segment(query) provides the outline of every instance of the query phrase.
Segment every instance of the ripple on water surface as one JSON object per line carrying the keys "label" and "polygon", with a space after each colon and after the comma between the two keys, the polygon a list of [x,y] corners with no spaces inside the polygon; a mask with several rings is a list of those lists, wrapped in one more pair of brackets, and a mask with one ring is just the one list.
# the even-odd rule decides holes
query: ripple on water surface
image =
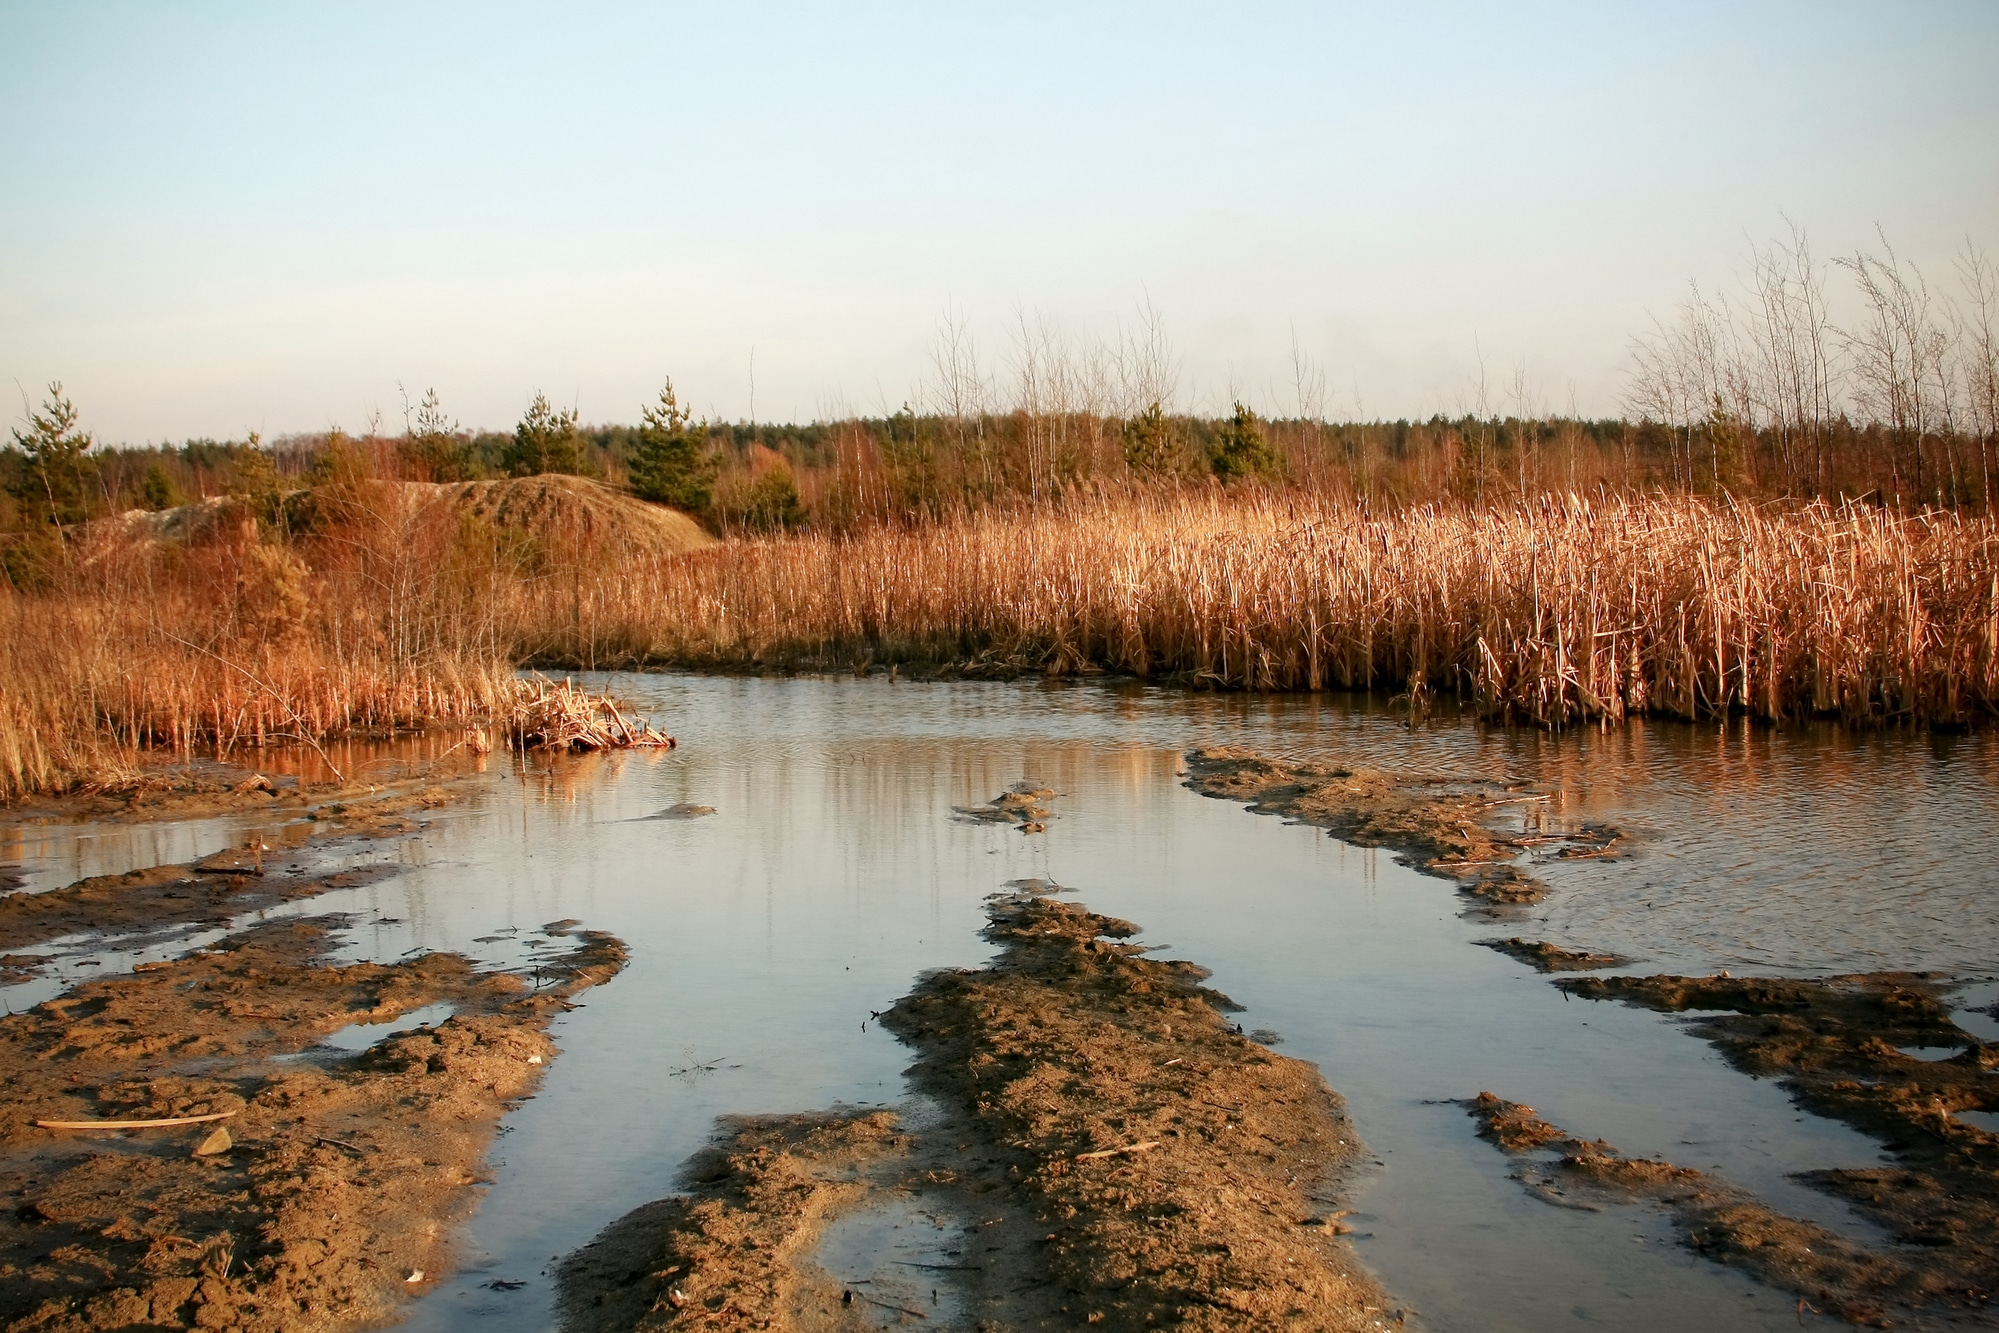
{"label": "ripple on water surface", "polygon": [[[455,949],[495,966],[532,969],[541,924],[574,917],[631,944],[631,967],[555,1025],[563,1049],[541,1094],[510,1116],[494,1154],[494,1185],[468,1236],[468,1268],[417,1306],[412,1328],[541,1328],[550,1325],[550,1263],[635,1206],[672,1191],[678,1168],[724,1114],[899,1103],[909,1052],[869,1021],[926,969],[982,963],[983,898],[1014,880],[1053,881],[1215,972],[1214,982],[1344,1093],[1379,1164],[1364,1186],[1364,1256],[1431,1329],[1795,1327],[1791,1301],[1710,1264],[1692,1265],[1651,1213],[1569,1213],[1528,1198],[1453,1100],[1490,1088],[1579,1133],[1723,1174],[1784,1207],[1862,1236],[1866,1226],[1790,1178],[1799,1169],[1875,1162],[1876,1145],[1840,1126],[1800,1115],[1776,1087],[1738,1075],[1667,1016],[1565,999],[1537,973],[1475,945],[1494,925],[1464,918],[1452,887],[1331,839],[1186,792],[1174,776],[1185,749],[1222,742],[1383,767],[1523,778],[1567,793],[1558,817],[1614,821],[1638,835],[1631,859],[1539,867],[1555,891],[1503,930],[1635,957],[1640,971],[1985,970],[1999,954],[1999,917],[1976,873],[1999,853],[1993,739],[1647,726],[1555,737],[1437,720],[1417,727],[1338,698],[1252,698],[1121,687],[621,676],[610,682],[681,737],[682,749],[494,770],[491,788],[413,841],[362,853],[405,858],[400,877],[282,909],[351,914],[342,955],[389,959],[417,949]],[[1026,777],[1056,790],[1045,834],[951,818]],[[834,1237],[865,1248],[877,1227],[864,1218]],[[647,819],[671,807],[714,807],[698,819]]]}

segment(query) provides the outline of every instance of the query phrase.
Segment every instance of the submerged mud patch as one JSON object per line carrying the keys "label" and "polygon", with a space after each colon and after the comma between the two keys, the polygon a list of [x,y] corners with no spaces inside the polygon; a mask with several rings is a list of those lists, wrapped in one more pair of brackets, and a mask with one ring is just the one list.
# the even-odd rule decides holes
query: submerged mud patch
{"label": "submerged mud patch", "polygon": [[[326,921],[262,925],[207,951],[85,986],[0,1023],[0,1198],[0,1319],[7,1329],[80,1330],[134,1325],[298,1330],[380,1323],[449,1264],[449,1229],[474,1206],[480,1164],[504,1108],[532,1092],[555,1049],[544,1029],[574,991],[608,978],[624,964],[624,947],[606,935],[576,934],[555,985],[534,990],[519,976],[476,972],[465,958],[437,953],[392,964],[331,965]],[[344,1027],[447,1001],[456,1011],[447,1022],[390,1037],[352,1058],[313,1044]],[[220,1118],[118,1132],[59,1130],[40,1125],[192,1119]]]}
{"label": "submerged mud patch", "polygon": [[1715,1261],[1745,1269],[1763,1281],[1799,1294],[1801,1320],[1805,1302],[1855,1322],[1887,1324],[1884,1304],[1922,1302],[1951,1294],[1953,1305],[1978,1304],[1976,1296],[1961,1289],[1948,1293],[1899,1257],[1879,1255],[1816,1224],[1779,1214],[1745,1191],[1702,1172],[1653,1159],[1627,1157],[1606,1142],[1580,1139],[1538,1117],[1531,1108],[1482,1091],[1468,1106],[1484,1134],[1509,1153],[1547,1152],[1553,1157],[1518,1174],[1528,1192],[1556,1206],[1594,1208],[1610,1202],[1650,1201],[1665,1207],[1689,1247]]}
{"label": "submerged mud patch", "polygon": [[716,1149],[694,1161],[691,1194],[638,1209],[563,1267],[563,1307],[571,1330],[721,1328],[846,1329],[929,1315],[820,1270],[809,1245],[826,1221],[890,1192],[933,1215],[961,1220],[963,1239],[942,1263],[914,1265],[955,1289],[981,1329],[1374,1329],[1389,1318],[1390,1302],[1360,1264],[1327,1206],[1364,1149],[1339,1100],[1311,1066],[1275,1055],[1241,1035],[1225,1017],[1226,999],[1200,985],[1206,973],[1188,962],[1154,961],[1121,941],[1134,927],[1036,894],[996,899],[988,934],[1003,950],[988,968],[932,974],[880,1018],[919,1054],[910,1075],[935,1117],[912,1129],[878,1113],[733,1122]]}
{"label": "submerged mud patch", "polygon": [[1333,835],[1357,846],[1392,848],[1413,868],[1456,881],[1465,893],[1493,905],[1530,904],[1546,896],[1547,885],[1516,863],[1529,854],[1560,859],[1604,858],[1615,854],[1623,835],[1607,825],[1586,825],[1574,830],[1525,831],[1511,836],[1487,824],[1494,811],[1514,807],[1537,807],[1553,801],[1555,796],[1521,786],[1447,777],[1398,775],[1377,770],[1273,760],[1245,747],[1227,746],[1194,750],[1186,756],[1189,788],[1205,796],[1245,802],[1253,812],[1273,814],[1328,829]]}
{"label": "submerged mud patch", "polygon": [[309,850],[347,839],[379,839],[420,831],[419,813],[447,805],[453,795],[443,787],[427,784],[410,791],[368,794],[294,811],[296,842],[277,848],[256,839],[187,864],[160,865],[86,878],[53,890],[0,896],[0,950],[12,950],[86,932],[124,934],[173,927],[224,925],[242,913],[377,881],[399,872],[400,866],[384,865],[360,867],[329,874],[313,868]]}
{"label": "submerged mud patch", "polygon": [[1622,955],[1566,949],[1544,941],[1531,941],[1517,937],[1475,941],[1480,945],[1490,948],[1533,966],[1542,972],[1589,971],[1624,966],[1634,961]]}
{"label": "submerged mud patch", "polygon": [[1054,812],[1044,803],[1055,798],[1056,792],[1024,779],[1012,785],[986,805],[953,808],[955,815],[962,820],[995,823],[1013,823],[1023,834],[1043,832]]}
{"label": "submerged mud patch", "polygon": [[[1800,1106],[1881,1139],[1895,1166],[1815,1171],[1802,1178],[1884,1227],[1893,1236],[1894,1253],[1879,1262],[1905,1270],[1896,1280],[1854,1287],[1863,1302],[1870,1292],[1908,1304],[1983,1305],[1999,1287],[1999,1135],[1958,1115],[1999,1110],[1999,1043],[1984,1043],[1951,1022],[1947,979],[1928,974],[1890,972],[1829,977],[1817,980],[1678,976],[1569,978],[1556,983],[1573,996],[1617,1000],[1666,1012],[1700,1011],[1689,1026],[1747,1074],[1777,1079]],[[1946,1059],[1921,1058],[1901,1048],[1956,1052]]]}

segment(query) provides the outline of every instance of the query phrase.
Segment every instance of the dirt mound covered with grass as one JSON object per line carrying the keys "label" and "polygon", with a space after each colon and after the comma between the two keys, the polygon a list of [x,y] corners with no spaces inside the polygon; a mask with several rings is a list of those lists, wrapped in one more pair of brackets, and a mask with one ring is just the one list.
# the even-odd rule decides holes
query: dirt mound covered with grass
{"label": "dirt mound covered with grass", "polygon": [[615,552],[628,557],[673,555],[714,545],[716,541],[693,519],[680,511],[649,503],[589,478],[545,473],[539,476],[447,484],[405,483],[438,496],[475,518],[485,520],[505,532],[526,534],[570,550]]}
{"label": "dirt mound covered with grass", "polygon": [[[671,555],[715,545],[715,539],[685,513],[639,500],[630,494],[590,478],[561,474],[544,475],[453,483],[402,482],[375,480],[308,487],[287,492],[280,503],[285,527],[295,534],[310,534],[365,514],[372,518],[404,509],[440,505],[511,535],[572,553],[601,552],[623,557]],[[103,534],[189,545],[233,536],[256,512],[246,501],[235,497],[214,497],[155,512],[134,511],[103,521]]]}

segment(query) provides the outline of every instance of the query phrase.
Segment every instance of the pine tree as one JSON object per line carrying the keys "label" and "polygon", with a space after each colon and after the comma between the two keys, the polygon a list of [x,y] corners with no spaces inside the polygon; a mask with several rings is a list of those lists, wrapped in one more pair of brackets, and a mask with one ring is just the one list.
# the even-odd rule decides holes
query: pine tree
{"label": "pine tree", "polygon": [[1255,413],[1239,401],[1234,404],[1234,417],[1219,428],[1209,448],[1209,462],[1214,475],[1223,482],[1276,474],[1280,469],[1279,461],[1268,445]]}
{"label": "pine tree", "polygon": [[538,391],[524,416],[516,426],[513,439],[502,452],[502,461],[508,472],[518,477],[550,473],[578,474],[583,470],[577,424],[579,416],[575,409],[557,410],[547,400],[544,394]]}
{"label": "pine tree", "polygon": [[719,462],[707,445],[705,429],[690,428],[691,414],[678,404],[670,378],[659,394],[657,405],[643,406],[636,450],[628,471],[632,488],[640,498],[696,514],[705,513],[711,506]]}
{"label": "pine tree", "polygon": [[24,454],[24,464],[17,476],[13,491],[25,509],[43,522],[59,528],[83,522],[91,515],[96,466],[88,453],[95,443],[92,435],[77,428],[78,414],[57,381],[51,383],[40,413],[31,414],[28,431],[12,430],[13,442]]}
{"label": "pine tree", "polygon": [[431,387],[407,422],[406,433],[400,449],[405,465],[422,480],[441,483],[471,480],[475,471],[468,444],[457,422],[444,413],[435,389]]}
{"label": "pine tree", "polygon": [[1176,469],[1176,453],[1161,402],[1155,400],[1142,412],[1124,423],[1122,433],[1125,462],[1132,472],[1151,477],[1171,475]]}

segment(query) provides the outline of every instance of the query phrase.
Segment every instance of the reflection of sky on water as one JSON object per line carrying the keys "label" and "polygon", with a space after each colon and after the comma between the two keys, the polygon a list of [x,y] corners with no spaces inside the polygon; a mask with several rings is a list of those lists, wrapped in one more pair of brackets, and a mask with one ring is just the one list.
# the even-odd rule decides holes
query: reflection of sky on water
{"label": "reflection of sky on water", "polygon": [[[1833,1124],[1800,1117],[1775,1087],[1736,1075],[1668,1017],[1568,1000],[1521,964],[1470,944],[1495,928],[1463,917],[1452,887],[1326,837],[1190,794],[1174,777],[1185,748],[1224,741],[1388,767],[1524,777],[1568,791],[1557,819],[1611,819],[1638,833],[1632,860],[1543,867],[1556,893],[1503,930],[1634,955],[1645,969],[1955,967],[1999,956],[1975,868],[1993,863],[1994,742],[1644,726],[1558,737],[1437,722],[1414,730],[1338,699],[1255,698],[1116,687],[618,676],[614,683],[684,741],[681,750],[495,767],[477,799],[431,813],[426,835],[344,852],[405,862],[400,876],[271,914],[350,913],[341,955],[392,959],[418,949],[459,949],[494,966],[532,969],[544,924],[575,917],[632,945],[632,966],[555,1026],[563,1051],[542,1093],[509,1118],[464,1272],[418,1306],[413,1328],[546,1327],[549,1262],[628,1209],[672,1190],[676,1169],[723,1114],[897,1101],[909,1052],[865,1020],[927,968],[978,964],[982,898],[1011,881],[1035,876],[1076,888],[1075,899],[1140,923],[1146,941],[1215,969],[1215,985],[1249,1007],[1242,1022],[1282,1032],[1285,1052],[1320,1063],[1382,1163],[1363,1191],[1364,1255],[1434,1329],[1777,1327],[1793,1320],[1789,1303],[1712,1265],[1689,1266],[1653,1217],[1567,1213],[1529,1199],[1451,1100],[1486,1089],[1532,1104],[1565,1128],[1722,1173],[1787,1209],[1865,1234],[1840,1207],[1788,1178],[1802,1168],[1873,1161],[1873,1145]],[[1058,790],[1046,835],[950,818],[1024,777]],[[682,801],[717,808],[690,822],[644,818]],[[529,1280],[516,1292],[480,1286],[493,1278]]]}

